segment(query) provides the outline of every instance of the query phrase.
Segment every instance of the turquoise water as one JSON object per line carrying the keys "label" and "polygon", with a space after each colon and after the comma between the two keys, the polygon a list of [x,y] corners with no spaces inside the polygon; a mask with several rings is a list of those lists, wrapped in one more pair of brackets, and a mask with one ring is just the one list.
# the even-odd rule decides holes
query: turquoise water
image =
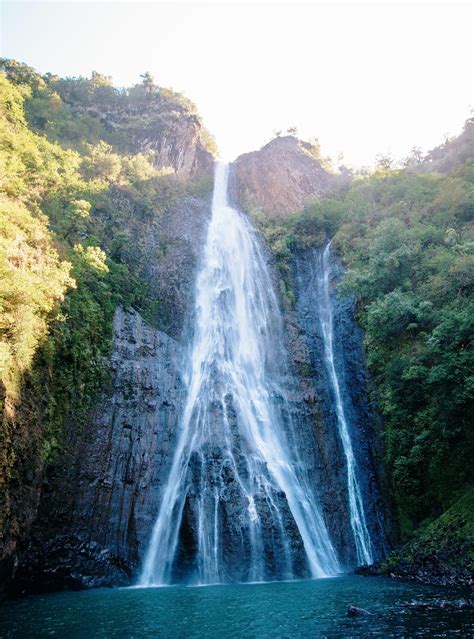
{"label": "turquoise water", "polygon": [[[404,604],[422,600],[426,603],[441,599],[450,601],[467,595],[466,591],[407,584],[385,579],[350,576],[330,579],[284,583],[194,587],[170,587],[154,589],[104,589],[43,595],[31,597],[6,603],[0,609],[0,637],[64,637],[68,639],[102,637],[185,639],[273,638],[312,639],[323,637],[473,637],[474,627],[473,610],[417,609]],[[369,617],[347,618],[347,604],[366,608],[375,614]]]}

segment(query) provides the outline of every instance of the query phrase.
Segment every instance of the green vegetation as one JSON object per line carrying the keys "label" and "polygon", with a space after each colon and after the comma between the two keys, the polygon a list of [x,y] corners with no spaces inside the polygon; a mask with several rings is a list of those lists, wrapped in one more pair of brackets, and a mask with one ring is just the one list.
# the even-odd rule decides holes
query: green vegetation
{"label": "green vegetation", "polygon": [[[408,529],[447,508],[466,486],[472,482],[472,466],[469,461],[473,448],[472,416],[474,358],[469,347],[473,329],[474,307],[473,290],[474,260],[472,231],[468,223],[473,204],[473,183],[455,177],[430,175],[424,176],[401,172],[394,175],[381,176],[370,181],[370,193],[360,186],[352,200],[354,220],[342,225],[336,238],[350,269],[345,278],[344,289],[354,291],[360,303],[360,321],[365,330],[369,365],[376,385],[378,405],[385,419],[386,457],[402,522]],[[374,203],[369,207],[355,208],[360,197]]]}
{"label": "green vegetation", "polygon": [[45,220],[38,217],[33,217],[26,207],[5,197],[0,197],[0,223],[2,230],[0,241],[0,301],[1,305],[0,334],[0,374],[6,387],[13,392],[17,391],[18,376],[30,367],[37,348],[46,336],[49,318],[57,303],[62,300],[68,286],[73,286],[74,282],[69,275],[71,264],[66,261],[60,261]]}
{"label": "green vegetation", "polygon": [[425,526],[448,509],[472,485],[474,360],[470,347],[474,324],[474,242],[472,222],[474,209],[474,122],[471,118],[460,136],[432,152],[427,158],[413,157],[403,170],[381,168],[366,178],[358,179],[332,198],[309,202],[303,210],[287,218],[271,219],[257,214],[257,221],[275,255],[280,270],[283,290],[292,302],[291,265],[292,249],[323,245],[331,236],[347,267],[341,289],[357,295],[359,320],[365,331],[367,352],[374,396],[384,419],[385,456],[403,538],[407,539],[418,526]]}
{"label": "green vegetation", "polygon": [[414,538],[380,564],[379,570],[381,574],[395,574],[403,576],[421,578],[435,575],[440,577],[444,581],[451,581],[459,582],[460,578],[468,582],[474,570],[474,488],[471,488],[443,514],[433,522],[421,527]]}

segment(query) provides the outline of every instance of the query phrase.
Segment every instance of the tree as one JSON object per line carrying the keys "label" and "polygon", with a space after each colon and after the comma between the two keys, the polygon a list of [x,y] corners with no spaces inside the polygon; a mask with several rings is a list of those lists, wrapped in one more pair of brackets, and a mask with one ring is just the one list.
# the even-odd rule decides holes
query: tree
{"label": "tree", "polygon": [[70,275],[71,264],[60,259],[45,217],[31,214],[23,203],[14,201],[1,195],[0,201],[0,377],[7,388],[16,385],[16,376],[30,366],[36,349],[46,336],[49,322],[63,299],[67,289],[74,286],[75,282]]}
{"label": "tree", "polygon": [[410,167],[417,166],[421,165],[424,159],[424,154],[421,148],[417,146],[411,148],[409,155],[403,160],[403,167]]}
{"label": "tree", "polygon": [[394,160],[392,155],[389,151],[388,153],[381,153],[377,154],[375,159],[376,161],[376,166],[381,169],[386,170],[391,170],[394,166]]}
{"label": "tree", "polygon": [[157,87],[154,81],[153,77],[149,72],[145,72],[145,73],[139,76],[142,78],[142,83],[146,93],[150,95],[156,92]]}
{"label": "tree", "polygon": [[73,200],[65,208],[63,214],[57,224],[57,232],[61,233],[66,240],[72,233],[77,234],[85,230],[87,221],[90,217],[91,205],[89,201],[80,199],[82,200]]}
{"label": "tree", "polygon": [[102,87],[111,87],[112,85],[111,78],[93,70],[91,76],[90,82],[93,89],[96,89]]}
{"label": "tree", "polygon": [[90,157],[83,160],[83,169],[86,177],[103,179],[109,182],[113,182],[117,180],[121,171],[121,159],[119,155],[113,152],[112,146],[101,140],[97,145],[91,147]]}

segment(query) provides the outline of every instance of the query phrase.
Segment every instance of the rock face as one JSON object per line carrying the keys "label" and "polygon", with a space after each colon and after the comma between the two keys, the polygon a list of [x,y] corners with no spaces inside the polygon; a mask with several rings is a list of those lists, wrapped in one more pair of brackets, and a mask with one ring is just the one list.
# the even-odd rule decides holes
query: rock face
{"label": "rock face", "polygon": [[[293,274],[296,303],[295,313],[299,333],[297,337],[299,346],[293,349],[302,376],[306,378],[313,390],[317,408],[315,419],[319,456],[320,495],[334,542],[346,567],[357,565],[349,520],[348,491],[345,458],[338,430],[334,399],[328,374],[324,365],[324,344],[320,319],[320,302],[314,280],[320,263],[317,249],[307,249],[296,253],[294,257]],[[338,296],[335,286],[343,271],[342,266],[333,255],[331,269],[335,277],[331,294],[334,314],[334,358],[353,448],[358,467],[358,478],[363,497],[368,528],[374,549],[374,559],[386,554],[388,537],[391,529],[389,514],[380,494],[381,472],[380,445],[376,437],[378,421],[367,395],[367,376],[364,353],[362,331],[355,321],[355,300],[349,296]]]}
{"label": "rock face", "polygon": [[167,167],[172,167],[178,176],[191,177],[201,174],[212,174],[214,159],[212,155],[204,146],[201,141],[201,127],[197,119],[193,117],[179,118],[164,123],[159,117],[151,113],[144,127],[132,128],[130,132],[131,147],[135,152],[154,151],[154,163],[158,168]]}
{"label": "rock face", "polygon": [[180,409],[185,394],[182,378],[184,351],[182,344],[160,331],[147,326],[137,312],[118,308],[115,316],[113,352],[109,362],[110,384],[95,410],[87,433],[76,433],[70,439],[70,452],[54,470],[43,490],[38,517],[34,525],[31,542],[17,572],[15,590],[22,591],[130,584],[145,550],[173,453]]}
{"label": "rock face", "polygon": [[[83,433],[76,433],[72,424],[66,424],[68,453],[59,465],[49,469],[47,481],[44,476],[44,461],[41,454],[43,436],[41,406],[36,397],[26,392],[12,434],[18,441],[16,471],[2,497],[8,501],[8,516],[1,531],[0,576],[0,596],[16,574],[19,588],[60,588],[66,585],[86,584],[94,573],[100,583],[111,583],[123,582],[125,571],[120,577],[109,551],[109,539],[98,542],[99,532],[107,527],[104,519],[97,521],[94,552],[84,545],[90,537],[76,536],[74,517],[96,517],[88,508],[96,499],[104,501],[103,493],[92,493],[89,485],[100,484],[105,491],[111,475],[103,476],[101,464],[110,455],[120,474],[120,465],[127,455],[138,455],[133,438],[142,438],[141,431],[153,421],[165,420],[171,433],[175,427],[171,415],[176,408],[158,402],[155,414],[147,404],[147,398],[155,393],[162,395],[169,382],[171,395],[176,384],[170,370],[181,376],[182,370],[177,362],[188,339],[193,311],[195,276],[210,215],[210,195],[203,198],[186,197],[165,211],[137,209],[137,202],[118,187],[110,192],[115,206],[113,217],[101,210],[95,212],[104,228],[104,237],[113,240],[119,233],[126,240],[123,249],[126,261],[140,263],[143,279],[148,282],[150,294],[156,301],[156,309],[151,320],[160,330],[147,326],[137,314],[125,321],[122,310],[116,318],[113,355],[109,363],[112,385],[104,390],[102,402]],[[139,408],[132,409],[133,395],[145,406],[148,421],[144,422]],[[64,566],[49,575],[48,570],[61,555]],[[122,565],[134,565],[134,542],[130,541],[131,553]],[[114,438],[129,434],[128,453],[125,452],[123,439],[114,443]],[[110,535],[117,535],[121,521],[110,522]],[[136,377],[137,370],[150,387],[141,387]],[[115,429],[115,419],[133,426]],[[76,492],[84,493],[84,503],[76,504]],[[117,404],[121,406],[120,415],[110,418]],[[97,454],[96,469],[91,468],[89,460]],[[87,476],[79,473],[81,467],[89,469]],[[143,469],[140,464],[133,467],[139,475]],[[123,396],[131,393],[129,407]],[[161,366],[167,371],[162,382]],[[83,572],[78,572],[79,555]],[[27,578],[20,577],[26,566]],[[124,368],[119,365],[123,356]],[[99,441],[94,441],[97,430]],[[126,350],[127,338],[131,342]],[[34,579],[35,565],[38,571]]]}
{"label": "rock face", "polygon": [[[148,285],[150,296],[156,300],[156,308],[152,323],[169,335],[180,340],[184,338],[183,331],[189,328],[189,322],[193,311],[195,276],[211,213],[211,194],[201,198],[195,197],[186,197],[170,208],[158,213],[156,211],[144,212],[138,208],[136,201],[130,198],[125,191],[115,188],[111,194],[114,212],[106,217],[104,213],[99,213],[104,229],[104,237],[114,238],[118,231],[127,239],[122,250],[125,260],[139,265],[141,275]],[[105,249],[110,247],[105,242]]]}
{"label": "rock face", "polygon": [[240,201],[245,208],[259,209],[270,215],[284,215],[302,208],[307,198],[322,196],[344,182],[345,178],[330,172],[324,168],[320,160],[313,154],[314,150],[311,144],[302,141],[292,136],[276,137],[259,151],[243,154],[233,163],[236,187]]}
{"label": "rock face", "polygon": [[136,203],[117,188],[112,194],[116,207],[113,219],[108,219],[99,210],[106,237],[109,226],[111,239],[119,231],[130,239],[126,244],[127,260],[137,260],[142,266],[142,276],[148,282],[151,294],[158,303],[153,323],[158,329],[146,324],[137,312],[117,309],[114,324],[113,350],[107,365],[110,380],[85,430],[77,433],[71,425],[67,434],[67,451],[44,479],[38,452],[28,453],[32,468],[13,491],[17,502],[12,509],[19,523],[10,527],[5,556],[1,564],[5,585],[14,577],[14,590],[18,592],[129,583],[136,571],[151,530],[172,450],[183,399],[183,356],[188,343],[194,305],[195,278],[210,215],[210,198],[187,197],[161,214],[146,215],[135,209]]}
{"label": "rock face", "polygon": [[[185,396],[183,378],[193,310],[193,289],[198,257],[205,234],[206,204],[197,200],[186,200],[171,214],[146,230],[143,249],[151,256],[146,273],[157,286],[156,295],[168,301],[170,313],[163,330],[150,327],[136,311],[118,308],[115,316],[113,350],[109,363],[110,381],[104,391],[85,432],[70,432],[68,453],[53,470],[42,487],[39,509],[27,546],[20,555],[14,587],[16,593],[36,591],[132,584],[138,577],[170,468]],[[295,310],[285,310],[285,347],[290,356],[287,375],[282,382],[284,396],[274,398],[284,416],[286,430],[298,441],[299,458],[320,501],[331,537],[344,569],[357,564],[350,526],[344,458],[323,363],[323,349],[312,270],[313,252],[296,253],[294,263]],[[361,474],[369,524],[377,556],[383,554],[385,535],[384,507],[380,499],[374,433],[375,418],[366,397],[366,381],[361,332],[353,320],[354,301],[334,295],[336,342],[342,346],[336,353],[344,368],[344,390],[357,458],[361,460]],[[190,466],[191,488],[180,528],[176,580],[185,580],[195,555],[194,501],[199,499],[199,475],[202,471],[197,458]],[[242,507],[229,475],[229,495],[225,507],[228,553],[239,547],[239,538],[233,538],[233,523]],[[153,257],[164,230],[177,239],[168,262],[162,263]],[[299,558],[294,567],[295,574],[305,576],[305,563],[296,529],[292,543]],[[228,579],[238,579],[242,562],[234,558],[235,574],[228,574]],[[279,559],[272,544],[270,562],[277,566]],[[221,469],[223,460],[214,455],[216,467]],[[229,420],[233,420],[233,406],[227,406]],[[339,276],[341,267],[334,263],[334,270]],[[265,252],[265,259],[271,263],[272,257]],[[245,542],[240,552],[245,556]],[[128,214],[122,201],[121,210]]]}
{"label": "rock face", "polygon": [[214,158],[204,142],[207,133],[192,104],[181,96],[162,88],[158,93],[143,97],[135,102],[129,100],[103,101],[98,104],[85,105],[81,102],[77,102],[70,96],[63,96],[64,101],[76,111],[82,113],[86,111],[88,115],[98,119],[111,135],[126,141],[118,144],[125,153],[144,153],[148,151],[154,151],[153,162],[158,169],[170,167],[181,177],[188,178],[204,174],[212,176]]}

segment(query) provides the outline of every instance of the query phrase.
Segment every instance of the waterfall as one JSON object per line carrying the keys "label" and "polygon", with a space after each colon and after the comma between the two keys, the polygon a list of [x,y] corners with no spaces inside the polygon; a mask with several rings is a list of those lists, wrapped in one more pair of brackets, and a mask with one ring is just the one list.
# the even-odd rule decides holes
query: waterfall
{"label": "waterfall", "polygon": [[330,241],[319,256],[320,262],[317,279],[317,283],[319,306],[319,315],[324,346],[324,356],[325,364],[332,391],[339,435],[341,440],[345,458],[347,473],[347,481],[350,523],[352,530],[359,564],[369,564],[373,562],[373,550],[367,526],[362,497],[357,477],[357,467],[350,436],[338,374],[336,368],[334,353],[334,330],[333,307],[330,291],[331,268],[330,261]]}
{"label": "waterfall", "polygon": [[148,547],[139,584],[144,586],[167,584],[183,581],[204,584],[231,581],[258,581],[309,576],[323,577],[340,573],[340,566],[309,478],[298,457],[297,432],[293,427],[283,388],[283,378],[288,375],[279,305],[258,239],[248,219],[229,205],[227,196],[228,166],[217,162],[216,167],[211,219],[201,267],[197,277],[194,337],[190,353],[186,400],[174,457]]}

